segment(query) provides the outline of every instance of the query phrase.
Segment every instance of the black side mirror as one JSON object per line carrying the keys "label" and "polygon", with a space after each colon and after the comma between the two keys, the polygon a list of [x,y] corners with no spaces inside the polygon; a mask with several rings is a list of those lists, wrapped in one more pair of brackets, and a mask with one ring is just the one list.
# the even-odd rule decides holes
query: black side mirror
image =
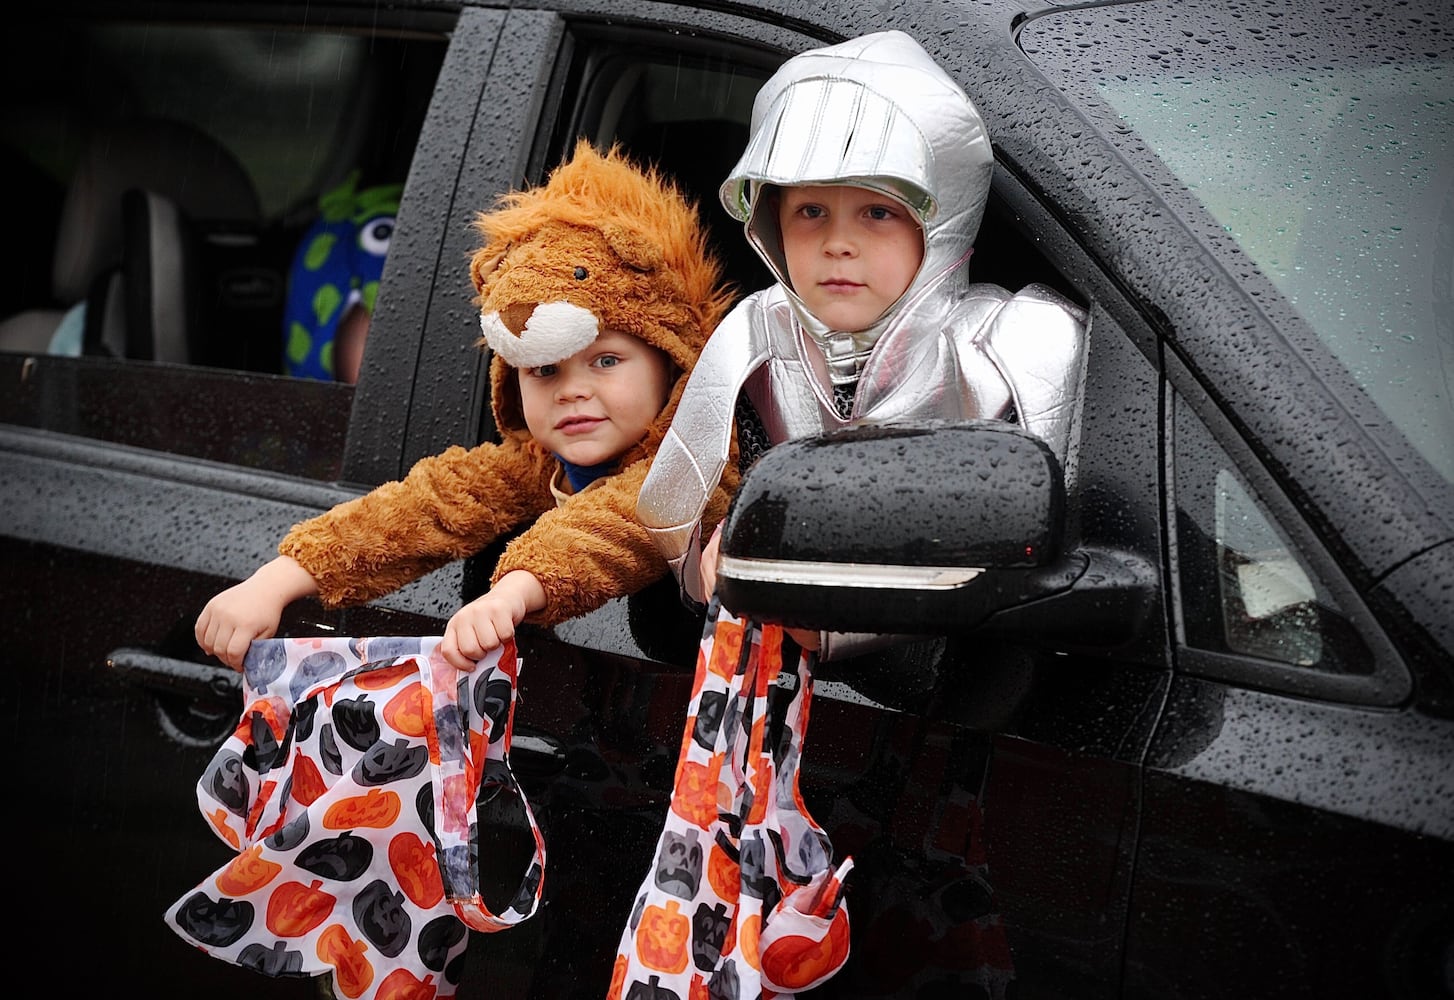
{"label": "black side mirror", "polygon": [[[1067,630],[1094,624],[1093,646],[1126,639],[1137,630],[1149,604],[1155,577],[1150,567],[1132,567],[1116,555],[1085,551],[1064,552],[1065,492],[1062,468],[1046,443],[1016,426],[999,421],[931,422],[856,427],[778,445],[763,455],[744,478],[724,527],[717,586],[723,604],[734,613],[793,627],[849,632],[943,635],[971,631],[995,620],[1010,628],[1064,636]],[[1019,614],[1023,608],[1072,591],[1085,598],[1067,603],[1068,617],[1052,624]],[[1103,568],[1079,586],[1093,564]]]}

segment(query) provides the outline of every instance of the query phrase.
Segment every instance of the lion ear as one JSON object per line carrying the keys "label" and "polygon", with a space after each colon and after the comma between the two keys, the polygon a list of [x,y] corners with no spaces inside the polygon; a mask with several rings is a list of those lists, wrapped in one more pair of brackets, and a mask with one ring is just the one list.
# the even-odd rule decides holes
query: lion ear
{"label": "lion ear", "polygon": [[470,265],[471,280],[477,292],[482,292],[486,281],[491,274],[499,265],[510,249],[508,244],[501,246],[496,244],[483,247],[475,251],[472,257]]}
{"label": "lion ear", "polygon": [[638,271],[650,272],[659,270],[663,267],[664,261],[659,247],[639,233],[613,223],[607,223],[601,226],[601,231],[608,245],[624,263]]}

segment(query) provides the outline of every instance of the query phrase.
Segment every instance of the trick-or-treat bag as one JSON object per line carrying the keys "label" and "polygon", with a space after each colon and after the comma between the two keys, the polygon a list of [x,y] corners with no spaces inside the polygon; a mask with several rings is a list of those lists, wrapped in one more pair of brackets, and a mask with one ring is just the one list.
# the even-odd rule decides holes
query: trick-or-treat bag
{"label": "trick-or-treat bag", "polygon": [[849,954],[849,920],[843,899],[844,881],[854,862],[845,859],[835,869],[828,837],[807,812],[799,791],[798,774],[811,697],[811,655],[801,654],[784,663],[782,629],[734,617],[714,600],[708,612],[669,809],[651,870],[638,893],[620,944],[608,993],[609,1000],[743,1000],[797,993],[826,981],[841,968]]}
{"label": "trick-or-treat bag", "polygon": [[[440,637],[276,639],[253,642],[244,665],[244,707],[239,725],[218,751],[197,784],[200,810],[214,830],[238,856],[187,893],[166,912],[166,922],[186,940],[214,956],[269,976],[331,976],[334,994],[353,1000],[422,1000],[454,996],[463,970],[468,927],[487,932],[508,929],[534,914],[541,896],[545,859],[543,837],[508,763],[519,665],[513,641],[494,651],[472,672],[457,671],[435,652]],[[480,895],[476,803],[503,793],[515,796],[535,839],[535,853],[510,904],[498,915],[488,909]]]}

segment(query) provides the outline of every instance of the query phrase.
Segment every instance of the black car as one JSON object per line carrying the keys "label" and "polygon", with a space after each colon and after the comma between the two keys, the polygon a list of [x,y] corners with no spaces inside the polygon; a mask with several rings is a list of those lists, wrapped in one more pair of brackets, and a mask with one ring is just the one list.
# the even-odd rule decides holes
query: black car
{"label": "black car", "polygon": [[[724,541],[723,587],[743,608],[798,624],[903,633],[904,643],[822,669],[803,765],[803,795],[840,853],[852,854],[850,964],[813,997],[1454,997],[1454,45],[1443,0],[1068,4],[1003,1],[676,4],[649,0],[124,3],[57,0],[13,14],[3,40],[0,132],[11,248],[0,298],[0,538],[6,759],[17,776],[6,825],[15,988],[66,996],[315,996],[316,981],[263,978],[191,949],[162,922],[165,908],[231,856],[200,815],[194,785],[239,713],[237,676],[199,653],[191,627],[205,600],[266,560],[289,525],[405,472],[417,458],[494,434],[466,267],[473,213],[560,163],[580,135],[659,164],[695,195],[743,289],[769,280],[714,194],[742,147],[755,89],[789,53],[892,26],[916,36],[972,94],[994,138],[997,176],[972,265],[978,278],[1015,288],[1040,280],[1086,307],[1091,339],[1075,462],[998,478],[973,472],[1013,431],[991,425],[866,428],[772,450],[747,474]],[[513,758],[550,850],[542,911],[517,930],[472,938],[463,997],[604,997],[626,912],[651,856],[670,790],[700,625],[665,583],[552,630],[527,630]],[[286,377],[283,315],[295,253],[326,195],[347,181],[403,185],[358,383]],[[363,608],[336,613],[302,601],[284,619],[284,635],[431,635],[485,583],[490,551]],[[485,874],[518,878],[518,831],[497,816]],[[831,468],[838,506],[793,493],[802,472]]]}

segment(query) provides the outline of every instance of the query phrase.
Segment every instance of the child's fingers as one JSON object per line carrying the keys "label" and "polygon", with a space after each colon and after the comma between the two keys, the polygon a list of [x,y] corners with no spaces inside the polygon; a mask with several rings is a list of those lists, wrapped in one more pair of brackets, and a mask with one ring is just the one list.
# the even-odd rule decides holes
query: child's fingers
{"label": "child's fingers", "polygon": [[235,629],[227,640],[223,654],[219,657],[234,670],[241,671],[243,663],[253,638],[250,633],[242,629]]}
{"label": "child's fingers", "polygon": [[194,636],[199,647],[208,652],[208,633],[211,623],[210,606],[204,608],[194,625]]}
{"label": "child's fingers", "polygon": [[486,618],[483,628],[477,621],[467,618],[460,620],[457,615],[457,620],[452,620],[447,629],[445,639],[440,648],[447,661],[460,670],[473,671],[478,661],[491,649],[498,645],[498,641],[492,641],[493,633]]}
{"label": "child's fingers", "polygon": [[448,624],[439,652],[457,669],[472,670],[479,659],[514,636],[514,620],[508,609],[486,599],[482,599],[467,606],[455,615]]}
{"label": "child's fingers", "polygon": [[718,555],[721,541],[722,525],[719,523],[702,552],[699,565],[699,578],[704,599],[709,599],[714,594],[717,569]]}

